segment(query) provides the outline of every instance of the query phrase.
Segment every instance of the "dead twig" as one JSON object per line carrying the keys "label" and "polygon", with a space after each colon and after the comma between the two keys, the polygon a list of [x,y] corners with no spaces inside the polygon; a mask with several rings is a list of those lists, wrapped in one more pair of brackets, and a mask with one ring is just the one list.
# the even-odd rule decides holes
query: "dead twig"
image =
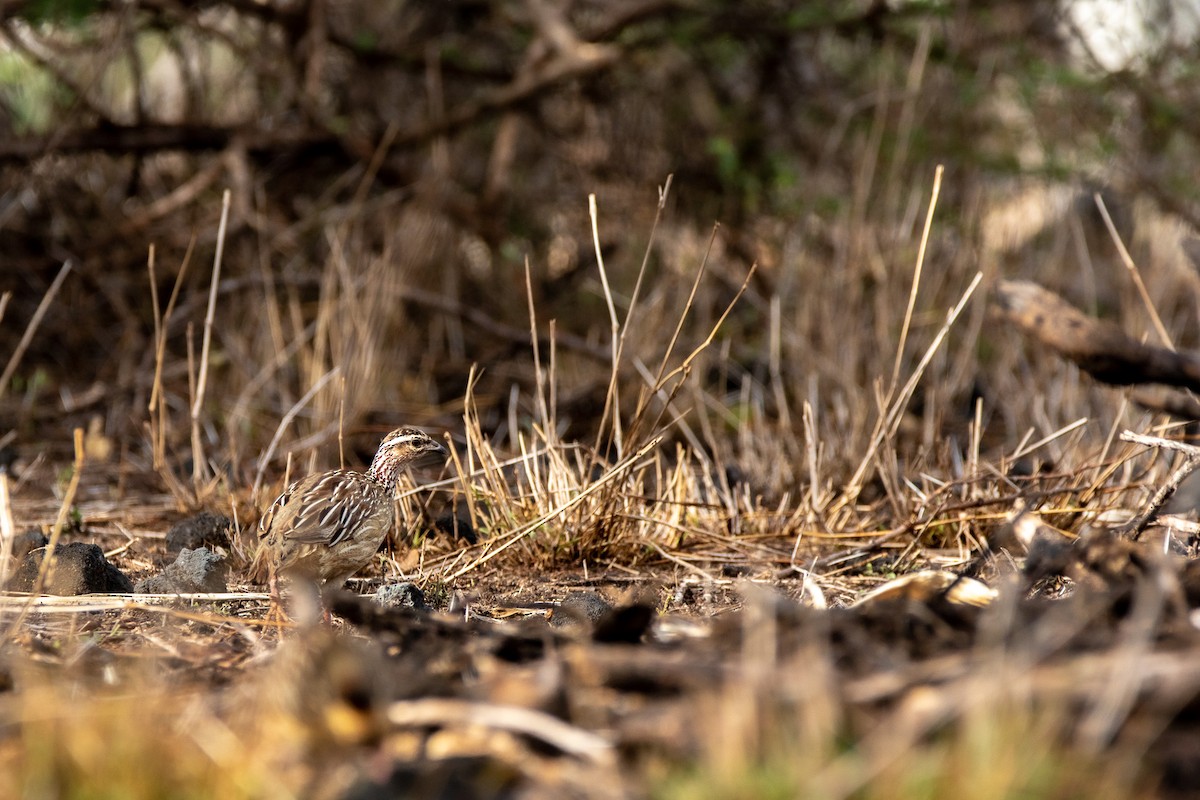
{"label": "dead twig", "polygon": [[221,267],[228,221],[231,194],[228,189],[223,193],[222,207],[211,279],[208,305],[204,323],[201,354],[195,396],[191,411],[193,463],[193,477],[195,496],[199,499],[201,486],[207,474],[203,445],[200,433],[200,417],[206,392],[212,329],[217,301]]}
{"label": "dead twig", "polygon": [[12,557],[12,547],[15,534],[15,527],[12,512],[8,478],[7,472],[0,472],[0,586],[6,585],[9,577]]}
{"label": "dead twig", "polygon": [[71,260],[67,260],[63,264],[58,273],[40,302],[0,377],[0,398],[4,395],[14,373],[43,318],[50,304],[59,291],[72,266]]}
{"label": "dead twig", "polygon": [[1146,446],[1175,451],[1184,454],[1184,461],[1159,488],[1152,497],[1143,512],[1114,531],[1117,535],[1137,540],[1145,529],[1175,492],[1179,486],[1200,464],[1200,447],[1179,441],[1125,431],[1119,436],[1122,440]]}
{"label": "dead twig", "polygon": [[287,427],[294,418],[331,379],[341,373],[339,367],[335,367],[318,379],[302,398],[293,405],[280,421],[268,447],[259,460],[251,495],[256,502],[266,468],[270,461]]}
{"label": "dead twig", "polygon": [[445,698],[426,698],[422,699],[394,702],[388,709],[387,716],[390,723],[398,727],[424,727],[436,725],[461,725],[480,726],[513,732],[534,738],[567,754],[599,764],[615,764],[615,756],[611,742],[598,735],[570,725],[557,718],[536,710],[520,707]]}

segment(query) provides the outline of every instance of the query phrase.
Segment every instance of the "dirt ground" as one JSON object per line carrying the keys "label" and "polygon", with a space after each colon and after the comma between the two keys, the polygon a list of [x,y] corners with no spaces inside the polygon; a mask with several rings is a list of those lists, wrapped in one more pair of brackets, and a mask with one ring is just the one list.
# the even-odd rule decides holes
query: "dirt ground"
{"label": "dirt ground", "polygon": [[[1163,553],[1161,529],[1136,544],[1098,528],[1085,538],[1064,537],[1025,513],[1011,523],[1018,544],[949,574],[930,569],[895,578],[886,571],[892,540],[839,576],[819,579],[787,566],[791,541],[757,541],[762,558],[663,558],[634,569],[611,563],[549,572],[508,562],[447,582],[440,567],[468,545],[442,535],[425,538],[416,552],[393,553],[326,598],[333,624],[279,628],[268,622],[266,596],[242,577],[236,548],[227,548],[229,593],[185,598],[95,594],[35,601],[5,597],[7,697],[0,697],[9,726],[0,750],[20,796],[57,796],[83,768],[146,791],[212,796],[224,784],[187,775],[197,741],[210,762],[238,779],[241,796],[366,797],[578,797],[941,796],[949,778],[923,783],[895,764],[914,763],[948,741],[981,735],[980,719],[1007,745],[986,747],[987,759],[1015,759],[974,768],[999,793],[1029,791],[1035,796],[1189,796],[1200,787],[1195,758],[1200,639],[1192,609],[1200,602],[1200,567],[1183,553]],[[167,531],[188,517],[166,495],[112,503],[95,474],[82,487],[74,525],[62,540],[95,542],[135,582],[168,565]],[[13,496],[13,513],[22,528],[51,525],[61,500],[26,483]],[[149,740],[87,756],[89,737],[111,735],[107,717],[124,721]],[[119,780],[111,774],[130,746],[142,758],[167,758],[178,767]],[[394,566],[416,561],[400,604],[386,605],[373,596],[379,586],[400,584]],[[63,742],[66,755],[39,755],[32,742],[50,734]],[[1050,778],[1037,778],[1047,759],[1056,766]]]}

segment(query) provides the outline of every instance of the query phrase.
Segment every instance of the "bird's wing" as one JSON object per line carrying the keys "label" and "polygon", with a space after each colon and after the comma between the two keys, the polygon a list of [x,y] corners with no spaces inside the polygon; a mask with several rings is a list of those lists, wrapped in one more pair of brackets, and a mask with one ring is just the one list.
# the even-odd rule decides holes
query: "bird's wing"
{"label": "bird's wing", "polygon": [[283,539],[298,544],[319,544],[333,546],[348,538],[362,523],[364,519],[377,511],[380,491],[364,474],[350,471],[335,471],[307,478],[290,486],[274,503],[263,521],[263,532],[274,527]]}

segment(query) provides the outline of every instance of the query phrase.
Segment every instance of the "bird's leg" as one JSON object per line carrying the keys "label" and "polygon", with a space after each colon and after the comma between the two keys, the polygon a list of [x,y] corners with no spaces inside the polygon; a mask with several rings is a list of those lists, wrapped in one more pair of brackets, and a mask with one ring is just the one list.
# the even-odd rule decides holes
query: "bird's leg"
{"label": "bird's leg", "polygon": [[326,591],[328,584],[318,585],[316,594],[318,606],[321,612],[321,620],[325,627],[332,627],[333,623],[333,619],[329,606],[330,596]]}
{"label": "bird's leg", "polygon": [[276,568],[270,567],[268,577],[269,596],[270,598],[267,619],[270,623],[279,624],[288,622],[288,616],[284,608],[280,587],[279,577]]}

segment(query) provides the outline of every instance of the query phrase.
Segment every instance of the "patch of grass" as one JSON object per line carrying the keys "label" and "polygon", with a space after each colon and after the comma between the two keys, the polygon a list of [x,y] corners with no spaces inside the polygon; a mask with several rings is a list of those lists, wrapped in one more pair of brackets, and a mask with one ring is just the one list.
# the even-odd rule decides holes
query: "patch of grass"
{"label": "patch of grass", "polygon": [[[1113,798],[1151,796],[1137,749],[1113,753],[1090,752],[1073,740],[1073,714],[1052,699],[1031,703],[1025,689],[991,685],[982,691],[983,701],[950,702],[931,714],[955,689],[916,689],[905,704],[878,715],[864,730],[814,726],[813,719],[828,719],[829,698],[814,698],[812,704],[780,712],[778,697],[789,696],[788,687],[777,685],[749,717],[755,733],[745,735],[746,712],[727,705],[705,718],[705,752],[698,758],[648,770],[652,797],[663,800],[735,798],[852,797],[868,800],[909,800],[952,796],[985,800],[1004,800],[1020,798]],[[775,677],[786,684],[804,678],[786,673]],[[988,670],[981,667],[977,683]]]}
{"label": "patch of grass", "polygon": [[248,731],[234,732],[206,709],[201,694],[180,694],[147,679],[123,690],[106,692],[44,676],[22,687],[18,696],[10,698],[6,718],[19,734],[0,741],[0,793],[13,798],[60,798],[64,800],[146,800],[169,797],[197,800],[204,798],[286,797],[289,793],[267,763],[250,755],[260,749],[245,738]]}

